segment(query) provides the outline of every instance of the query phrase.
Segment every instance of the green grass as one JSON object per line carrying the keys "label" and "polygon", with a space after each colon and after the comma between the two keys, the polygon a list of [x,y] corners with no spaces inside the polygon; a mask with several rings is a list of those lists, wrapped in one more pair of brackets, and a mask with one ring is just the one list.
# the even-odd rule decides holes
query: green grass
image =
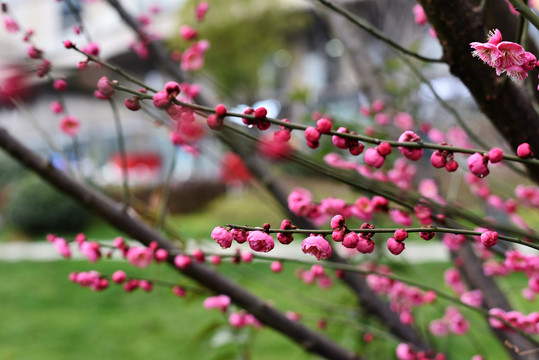
{"label": "green grass", "polygon": [[[227,329],[223,315],[216,311],[204,310],[201,304],[204,296],[191,295],[183,300],[173,296],[168,288],[157,288],[153,293],[145,293],[139,290],[128,295],[118,286],[114,285],[99,294],[67,281],[68,272],[97,269],[103,273],[110,273],[122,267],[129,274],[185,283],[175,272],[164,265],[153,266],[148,269],[135,269],[122,262],[106,261],[93,265],[83,261],[38,262],[0,263],[0,272],[3,276],[0,282],[0,359],[94,359],[98,358],[117,359],[233,359],[239,350],[242,342],[246,342],[253,359],[275,359],[281,357],[296,359],[310,359],[314,358],[287,339],[270,329],[233,332]],[[285,262],[285,272],[278,275],[268,273],[268,262],[259,262],[252,265],[239,265],[223,264],[220,269],[234,280],[244,285],[280,309],[300,312],[304,323],[313,328],[320,317],[329,320],[325,333],[345,346],[359,351],[369,358],[392,358],[396,343],[383,334],[377,334],[374,342],[366,346],[360,340],[366,326],[380,328],[373,318],[360,326],[354,325],[353,297],[345,287],[339,284],[327,290],[320,290],[314,285],[305,285],[294,276],[297,265]],[[503,359],[504,350],[500,344],[489,338],[486,326],[479,316],[466,312],[475,331],[467,336],[431,339],[456,358],[469,358],[476,353],[482,353],[488,358]],[[427,333],[428,322],[433,318],[442,316],[446,302],[440,301],[415,313],[420,332]],[[440,284],[440,276],[447,264],[428,264],[414,270],[424,275],[421,281],[435,286]],[[518,277],[516,283],[507,279],[505,286],[513,289],[524,284]],[[217,346],[215,341],[228,338],[228,343]],[[404,277],[409,270],[396,268]],[[527,311],[534,310],[531,303]]]}

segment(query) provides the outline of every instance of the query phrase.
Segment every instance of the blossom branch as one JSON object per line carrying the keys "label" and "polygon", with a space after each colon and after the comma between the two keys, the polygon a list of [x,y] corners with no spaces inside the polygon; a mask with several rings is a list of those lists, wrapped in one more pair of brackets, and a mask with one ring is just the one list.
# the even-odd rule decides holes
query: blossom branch
{"label": "blossom branch", "polygon": [[369,33],[376,38],[389,45],[393,48],[409,56],[411,56],[424,62],[439,63],[445,61],[442,59],[437,59],[425,57],[409,50],[401,46],[395,42],[388,38],[382,33],[370,24],[364,20],[358,17],[347,10],[333,3],[326,0],[315,0],[325,7],[343,16],[350,21]]}
{"label": "blossom branch", "polygon": [[[52,185],[102,216],[111,225],[147,246],[153,241],[157,242],[158,246],[168,251],[176,250],[171,243],[150,227],[128,214],[116,203],[104,195],[73,179],[53,167],[49,162],[36,154],[10,135],[5,128],[0,127],[0,146],[14,158],[35,172]],[[283,314],[268,304],[232,282],[227,278],[204,265],[193,262],[188,268],[182,269],[181,273],[193,279],[214,292],[228,295],[236,304],[254,315],[257,319],[295,341],[306,350],[331,359],[361,359],[357,355],[345,349],[323,336],[296,322],[290,320]],[[168,261],[172,266],[175,260],[169,256]]]}

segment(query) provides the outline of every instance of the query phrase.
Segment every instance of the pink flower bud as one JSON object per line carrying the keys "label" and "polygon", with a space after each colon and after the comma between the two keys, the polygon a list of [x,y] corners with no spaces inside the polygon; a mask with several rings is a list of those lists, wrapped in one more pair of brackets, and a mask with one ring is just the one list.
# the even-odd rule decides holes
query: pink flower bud
{"label": "pink flower bud", "polygon": [[225,125],[222,117],[219,117],[213,114],[212,114],[207,117],[207,126],[213,130],[220,130],[224,129]]}
{"label": "pink flower bud", "polygon": [[186,41],[189,41],[195,39],[198,35],[198,34],[197,30],[187,25],[183,25],[180,29],[180,34],[182,38]]}
{"label": "pink flower bud", "polygon": [[158,108],[165,109],[169,107],[170,103],[170,101],[168,93],[164,90],[163,90],[161,91],[160,91],[155,94],[154,95],[152,99],[154,106]]}
{"label": "pink flower bud", "polygon": [[474,153],[474,154],[469,157],[468,156],[467,163],[469,168],[472,173],[476,176],[480,178],[482,178],[488,175],[489,174],[489,170],[487,166],[487,158],[482,155],[479,153]]}
{"label": "pink flower bud", "polygon": [[431,240],[435,235],[435,233],[431,231],[423,231],[419,233],[419,236],[423,239],[427,241]]}
{"label": "pink flower bud", "polygon": [[319,141],[320,137],[321,136],[319,131],[314,127],[308,127],[305,131],[305,137],[308,142],[315,143]]}
{"label": "pink flower bud", "polygon": [[32,45],[27,49],[27,53],[30,58],[34,59],[38,59],[42,57],[42,51],[34,46]]}
{"label": "pink flower bud", "polygon": [[328,259],[332,254],[332,250],[330,245],[322,236],[318,235],[310,234],[312,235],[303,240],[301,247],[303,252],[314,255],[318,260],[324,259]]}
{"label": "pink flower bud", "polygon": [[[332,141],[335,147],[339,148],[340,149],[348,149],[348,139],[346,138],[335,135],[332,136]],[[337,131],[337,132],[342,133],[349,133],[348,129],[344,127],[340,127]]]}
{"label": "pink flower bud", "polygon": [[282,271],[283,267],[282,263],[279,261],[273,261],[270,266],[271,271],[275,273],[280,273]]}
{"label": "pink flower bud", "polygon": [[246,230],[233,228],[231,231],[231,234],[236,242],[240,244],[241,244],[248,240],[247,239],[248,234]]}
{"label": "pink flower bud", "polygon": [[96,43],[92,42],[91,42],[86,45],[86,46],[82,48],[82,51],[87,54],[95,56],[98,56],[100,51],[99,47]]}
{"label": "pink flower bud", "polygon": [[373,241],[362,236],[359,236],[359,240],[356,249],[360,252],[364,254],[371,253],[373,252],[375,245]]}
{"label": "pink flower bud", "polygon": [[359,141],[351,140],[352,141],[348,141],[348,149],[350,154],[354,156],[358,156],[359,155],[364,151],[365,147],[362,143],[359,143]]}
{"label": "pink flower bud", "polygon": [[119,271],[114,272],[111,277],[112,281],[118,284],[120,284],[124,282],[127,278],[127,276],[125,272],[121,270],[117,270]]}
{"label": "pink flower bud", "polygon": [[534,154],[529,144],[527,143],[523,143],[519,145],[517,149],[517,155],[522,158],[530,158],[534,156]]}
{"label": "pink flower bud", "polygon": [[154,253],[154,257],[157,263],[158,262],[162,262],[168,259],[168,252],[164,249],[157,249]]}
{"label": "pink flower bud", "polygon": [[260,252],[268,252],[274,248],[274,241],[272,237],[268,234],[257,230],[258,231],[253,231],[248,234],[247,240],[252,250]]}
{"label": "pink flower bud", "polygon": [[385,161],[385,157],[380,154],[376,149],[377,148],[369,148],[365,151],[364,158],[365,163],[371,166],[376,168],[380,168],[384,163]]}
{"label": "pink flower bud", "polygon": [[347,234],[346,234],[342,242],[342,245],[347,248],[355,248],[357,245],[359,240],[359,236],[355,232],[351,232]]}
{"label": "pink flower bud", "polygon": [[342,215],[335,215],[331,220],[331,228],[335,230],[335,229],[343,227],[345,224],[345,220]]}
{"label": "pink flower bud", "polygon": [[113,87],[112,88],[111,83],[109,80],[106,76],[104,76],[99,79],[97,83],[97,87],[98,91],[106,97],[109,98],[113,95],[115,91]]}
{"label": "pink flower bud", "polygon": [[185,289],[181,287],[176,285],[172,289],[173,294],[179,297],[184,297],[186,295],[186,291]]}
{"label": "pink flower bud", "polygon": [[[423,148],[410,148],[402,146],[398,148],[401,153],[407,158],[413,161],[417,161],[422,157],[423,153]],[[418,135],[411,131],[405,131],[398,139],[399,142],[417,142],[421,140]]]}
{"label": "pink flower bud", "polygon": [[499,148],[495,147],[490,150],[488,154],[489,160],[492,163],[497,163],[503,160],[503,150]]}
{"label": "pink flower bud", "polygon": [[376,149],[377,149],[378,153],[383,156],[386,156],[390,154],[392,150],[391,145],[387,142],[383,142],[379,144]]}
{"label": "pink flower bud", "polygon": [[223,249],[228,248],[231,246],[233,238],[232,234],[229,232],[224,228],[220,226],[216,226],[213,230],[211,234],[211,238],[215,240]]}
{"label": "pink flower bud", "polygon": [[181,254],[180,254],[176,256],[174,260],[174,263],[177,268],[181,270],[187,269],[191,264],[192,263],[191,258],[185,255]]}
{"label": "pink flower bud", "polygon": [[58,114],[62,113],[63,111],[63,106],[58,102],[54,101],[50,103],[50,107],[53,113]]}
{"label": "pink flower bud", "polygon": [[343,228],[344,229],[337,229],[332,232],[332,239],[337,242],[339,242],[343,241],[345,235],[345,231],[347,231]]}
{"label": "pink flower bud", "polygon": [[225,117],[227,112],[227,111],[226,107],[222,104],[220,104],[216,106],[215,110],[215,114],[220,117]]}
{"label": "pink flower bud", "polygon": [[437,168],[441,168],[446,166],[447,160],[446,155],[444,154],[440,151],[435,151],[431,156],[430,160],[433,167]]}
{"label": "pink flower bud", "polygon": [[480,237],[482,242],[485,247],[491,247],[495,245],[498,241],[498,233],[494,231],[487,231],[482,233]]}
{"label": "pink flower bud", "polygon": [[258,107],[258,108],[254,110],[254,116],[258,119],[265,119],[267,114],[267,109],[263,107]]}
{"label": "pink flower bud", "polygon": [[321,133],[322,133],[326,134],[330,132],[332,127],[332,123],[330,119],[324,117],[317,120],[316,125],[317,130]]}
{"label": "pink flower bud", "polygon": [[126,108],[132,111],[136,111],[140,110],[141,106],[138,98],[137,97],[134,97],[130,98],[126,98],[124,101]]}
{"label": "pink flower bud", "polygon": [[394,255],[399,255],[405,248],[405,243],[401,241],[397,241],[395,238],[391,237],[387,240],[387,246],[389,251]]}
{"label": "pink flower bud", "polygon": [[69,40],[65,40],[63,43],[65,48],[68,49],[73,48],[75,45]]}
{"label": "pink flower bud", "polygon": [[203,21],[207,12],[209,9],[209,3],[204,1],[202,2],[200,2],[197,6],[195,12],[196,17],[199,22]]}
{"label": "pink flower bud", "polygon": [[394,234],[394,237],[396,241],[404,241],[408,236],[408,234],[406,230],[404,229],[397,229]]}
{"label": "pink flower bud", "polygon": [[445,167],[448,172],[453,172],[457,170],[458,168],[458,163],[452,159],[449,159],[446,164]]}
{"label": "pink flower bud", "polygon": [[66,81],[63,79],[56,79],[55,81],[54,79],[53,85],[54,89],[58,91],[64,91],[66,90],[68,86]]}

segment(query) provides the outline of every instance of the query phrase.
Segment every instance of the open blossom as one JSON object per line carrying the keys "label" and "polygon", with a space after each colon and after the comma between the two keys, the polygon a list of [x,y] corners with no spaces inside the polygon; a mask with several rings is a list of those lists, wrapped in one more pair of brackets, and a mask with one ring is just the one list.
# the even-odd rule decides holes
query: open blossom
{"label": "open blossom", "polygon": [[322,236],[318,235],[312,235],[303,240],[301,247],[303,252],[311,254],[315,256],[319,260],[323,259],[327,259],[331,256],[332,250],[330,245]]}
{"label": "open blossom", "polygon": [[496,29],[490,33],[487,43],[472,42],[470,45],[474,50],[471,55],[478,57],[487,64],[495,69],[498,76],[505,72],[510,77],[515,80],[524,80],[527,76],[527,72],[535,68],[537,61],[535,55],[525,51],[520,44],[507,41],[502,41],[502,36],[500,30]]}
{"label": "open blossom", "polygon": [[60,127],[61,131],[70,136],[76,136],[80,128],[80,123],[78,119],[74,116],[70,115],[66,115],[61,119],[60,123]]}
{"label": "open blossom", "polygon": [[148,266],[152,262],[153,258],[153,250],[149,248],[143,247],[135,246],[128,249],[126,254],[126,258],[131,264],[140,268],[144,268]]}

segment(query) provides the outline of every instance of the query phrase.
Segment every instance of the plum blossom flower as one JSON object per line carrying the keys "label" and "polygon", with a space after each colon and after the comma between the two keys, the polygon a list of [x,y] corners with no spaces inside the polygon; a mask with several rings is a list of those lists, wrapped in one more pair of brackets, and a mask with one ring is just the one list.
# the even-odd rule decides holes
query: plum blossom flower
{"label": "plum blossom flower", "polygon": [[318,235],[310,234],[312,235],[303,240],[301,247],[303,252],[311,254],[315,256],[319,260],[323,259],[327,259],[331,256],[332,250],[330,245],[322,236]]}
{"label": "plum blossom flower", "polygon": [[248,243],[252,250],[260,252],[268,252],[274,248],[274,241],[272,237],[268,234],[258,230],[250,232],[247,238]]}
{"label": "plum blossom flower", "polygon": [[153,250],[149,248],[136,246],[128,249],[126,254],[126,258],[131,264],[140,268],[144,268],[148,266],[152,262],[153,258]]}
{"label": "plum blossom flower", "polygon": [[215,240],[223,249],[228,248],[232,245],[233,235],[224,228],[220,226],[216,226],[213,230],[211,234],[211,238]]}
{"label": "plum blossom flower", "polygon": [[66,115],[61,119],[60,123],[60,127],[61,131],[70,136],[76,136],[80,128],[80,123],[78,119],[74,116],[70,115]]}
{"label": "plum blossom flower", "polygon": [[525,51],[521,45],[513,42],[506,41],[502,41],[502,36],[500,30],[496,29],[490,33],[487,43],[472,42],[470,45],[474,50],[471,55],[478,57],[488,65],[496,69],[496,73],[498,76],[505,72],[514,80],[524,80],[527,76],[527,72],[535,68],[537,63],[536,57],[531,53]]}

